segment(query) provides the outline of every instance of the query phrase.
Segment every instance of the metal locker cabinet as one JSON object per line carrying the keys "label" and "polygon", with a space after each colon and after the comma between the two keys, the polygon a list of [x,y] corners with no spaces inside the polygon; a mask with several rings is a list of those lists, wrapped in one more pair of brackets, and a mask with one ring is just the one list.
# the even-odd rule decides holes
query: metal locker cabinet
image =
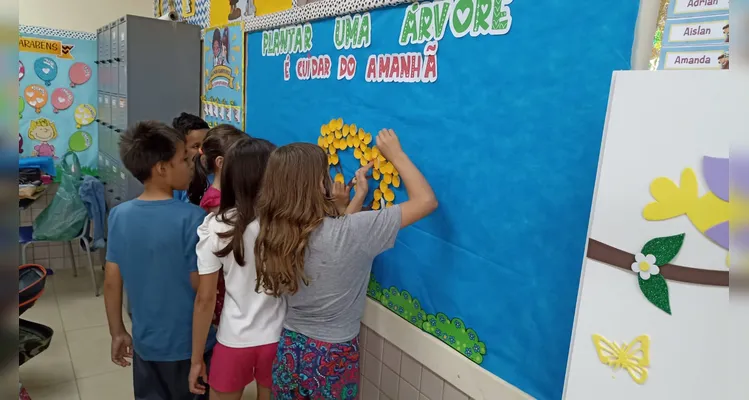
{"label": "metal locker cabinet", "polygon": [[114,22],[110,23],[110,64],[110,75],[111,77],[109,89],[109,93],[118,93],[119,86],[118,83],[119,59],[120,61],[119,52],[118,20]]}
{"label": "metal locker cabinet", "polygon": [[[125,114],[124,106],[125,100],[122,96],[113,94],[111,107],[112,113],[112,123],[113,127],[111,130],[111,144],[113,151],[117,151],[118,156],[119,154],[118,150],[119,146],[119,138],[126,128],[125,127]],[[114,158],[119,160],[119,156]]]}
{"label": "metal locker cabinet", "polygon": [[103,45],[104,41],[103,34],[103,28],[97,28],[97,58],[95,62],[96,66],[97,76],[97,87],[100,88],[103,86],[103,65],[102,60],[104,60]]}
{"label": "metal locker cabinet", "polygon": [[[121,17],[119,21],[118,29],[119,37],[119,51],[118,84],[118,93],[123,96],[127,95],[127,25],[125,17]],[[125,123],[127,124],[126,118]]]}
{"label": "metal locker cabinet", "polygon": [[100,91],[97,94],[97,115],[96,122],[98,126],[99,152],[101,153],[108,154],[109,148],[109,142],[110,138],[106,134],[105,128],[107,124],[102,120],[104,109],[104,92]]}
{"label": "metal locker cabinet", "polygon": [[100,174],[101,177],[105,183],[105,200],[108,207],[111,207],[111,202],[113,195],[114,190],[112,189],[114,185],[111,172],[112,162],[109,156],[105,154],[103,157],[104,164]]}
{"label": "metal locker cabinet", "polygon": [[110,126],[112,121],[111,104],[111,95],[106,92],[102,92],[104,103],[102,109],[100,109],[101,122],[100,127],[100,131],[105,137],[105,143],[107,147],[105,149],[105,153],[111,157],[114,156],[112,143],[111,132]]}
{"label": "metal locker cabinet", "polygon": [[103,27],[101,36],[102,40],[101,42],[102,46],[102,60],[100,61],[102,76],[102,84],[98,89],[109,93],[110,71],[110,41],[108,40],[109,36],[109,25]]}

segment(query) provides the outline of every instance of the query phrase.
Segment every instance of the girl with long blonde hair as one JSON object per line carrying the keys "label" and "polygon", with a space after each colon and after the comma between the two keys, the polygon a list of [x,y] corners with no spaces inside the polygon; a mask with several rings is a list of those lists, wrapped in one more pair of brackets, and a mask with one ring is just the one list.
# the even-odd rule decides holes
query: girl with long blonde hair
{"label": "girl with long blonde hair", "polygon": [[355,195],[342,216],[333,196],[333,185],[329,174],[327,157],[321,148],[313,144],[297,143],[278,148],[270,156],[256,205],[259,231],[255,244],[255,265],[257,269],[257,290],[287,299],[287,312],[273,368],[273,399],[355,399],[359,391],[359,330],[365,303],[366,291],[373,260],[377,255],[393,247],[399,230],[427,216],[437,208],[437,200],[429,184],[401,148],[398,138],[392,130],[382,130],[375,139],[381,152],[398,170],[408,193],[408,201],[382,210],[359,212],[368,190],[367,173],[372,164],[357,170]]}

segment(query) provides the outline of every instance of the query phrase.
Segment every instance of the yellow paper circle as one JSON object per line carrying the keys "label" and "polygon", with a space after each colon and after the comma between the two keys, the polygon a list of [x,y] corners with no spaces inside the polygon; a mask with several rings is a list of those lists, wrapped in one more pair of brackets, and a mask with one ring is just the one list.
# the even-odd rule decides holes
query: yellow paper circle
{"label": "yellow paper circle", "polygon": [[327,133],[327,127],[326,125],[322,125],[320,129],[320,132],[322,136],[325,136]]}
{"label": "yellow paper circle", "polygon": [[359,147],[361,143],[361,142],[357,135],[356,137],[355,135],[353,136],[351,136],[353,145],[353,147]]}
{"label": "yellow paper circle", "polygon": [[349,125],[344,125],[342,129],[342,133],[344,137],[349,135]]}
{"label": "yellow paper circle", "polygon": [[394,192],[391,189],[387,188],[387,189],[383,191],[383,197],[384,197],[386,201],[390,202],[394,200],[395,196]]}
{"label": "yellow paper circle", "polygon": [[371,161],[372,157],[371,151],[370,149],[366,149],[364,152],[364,157],[367,161]]}
{"label": "yellow paper circle", "polygon": [[336,174],[334,181],[338,183],[344,183],[344,177],[342,173],[337,173],[339,174]]}
{"label": "yellow paper circle", "polygon": [[334,148],[330,148],[329,151],[330,154],[332,155],[336,154],[336,149]]}
{"label": "yellow paper circle", "polygon": [[346,139],[346,143],[347,147],[353,147],[353,140],[351,136],[347,136]]}
{"label": "yellow paper circle", "polygon": [[368,133],[367,133],[363,139],[364,143],[368,144],[371,143],[372,139],[372,135]]}
{"label": "yellow paper circle", "polygon": [[378,202],[382,197],[382,191],[378,188],[379,189],[375,189],[373,195],[373,199]]}
{"label": "yellow paper circle", "polygon": [[381,181],[379,187],[380,189],[383,193],[384,194],[387,189],[388,191],[388,184],[383,181]]}
{"label": "yellow paper circle", "polygon": [[379,180],[381,176],[381,174],[377,169],[373,169],[372,174],[372,175],[375,180]]}
{"label": "yellow paper circle", "polygon": [[335,138],[340,139],[343,137],[342,131],[340,130],[336,130],[335,133]]}
{"label": "yellow paper circle", "polygon": [[321,136],[319,137],[317,142],[319,147],[325,148],[327,147],[327,143],[325,139],[325,137]]}
{"label": "yellow paper circle", "polygon": [[380,202],[378,201],[374,201],[372,207],[373,210],[379,210],[381,207]]}
{"label": "yellow paper circle", "polygon": [[392,175],[388,174],[384,174],[383,177],[383,181],[387,183],[387,184],[391,184],[392,182]]}
{"label": "yellow paper circle", "polygon": [[333,143],[335,139],[333,135],[330,135],[326,137],[326,140],[328,144],[332,144]]}
{"label": "yellow paper circle", "polygon": [[358,132],[358,135],[359,139],[363,141],[366,135],[365,131],[361,128],[360,128]]}
{"label": "yellow paper circle", "polygon": [[382,172],[386,174],[392,174],[394,170],[394,166],[389,162],[387,162],[380,172]]}
{"label": "yellow paper circle", "polygon": [[380,156],[379,149],[378,150],[377,146],[373,146],[372,149],[372,157],[376,159],[377,158]]}
{"label": "yellow paper circle", "polygon": [[344,123],[342,118],[338,118],[336,121],[336,126],[338,130],[342,129]]}
{"label": "yellow paper circle", "polygon": [[392,184],[394,187],[399,188],[401,183],[400,177],[397,175],[393,175],[392,180]]}
{"label": "yellow paper circle", "polygon": [[333,154],[329,156],[329,164],[332,165],[337,165],[339,161],[339,157],[337,154]]}
{"label": "yellow paper circle", "polygon": [[362,167],[363,166],[367,165],[368,161],[363,157],[360,159],[360,163]]}
{"label": "yellow paper circle", "polygon": [[358,160],[361,159],[362,155],[362,151],[361,153],[360,149],[356,148],[354,151],[354,158]]}

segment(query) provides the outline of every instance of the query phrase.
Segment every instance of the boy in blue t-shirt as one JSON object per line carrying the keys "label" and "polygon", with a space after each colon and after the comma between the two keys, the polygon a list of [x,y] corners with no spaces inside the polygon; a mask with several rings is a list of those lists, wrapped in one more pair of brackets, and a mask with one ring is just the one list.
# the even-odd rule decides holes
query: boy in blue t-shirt
{"label": "boy in blue t-shirt", "polygon": [[[173,199],[173,190],[183,190],[190,184],[192,165],[185,147],[185,140],[178,132],[163,123],[148,121],[139,123],[125,133],[120,139],[120,154],[123,164],[144,186],[144,194],[112,209],[108,221],[108,243],[104,290],[107,315],[112,341],[111,356],[114,363],[124,367],[130,364],[125,358],[132,358],[135,399],[171,399],[175,400],[199,398],[189,392],[188,379],[191,363],[193,307],[198,279],[197,261],[195,249],[198,240],[197,229],[204,219],[205,212],[197,206]],[[132,313],[132,337],[127,332],[122,319],[123,281]],[[206,349],[206,361],[210,360],[210,353],[215,343],[215,332],[210,332]]]}

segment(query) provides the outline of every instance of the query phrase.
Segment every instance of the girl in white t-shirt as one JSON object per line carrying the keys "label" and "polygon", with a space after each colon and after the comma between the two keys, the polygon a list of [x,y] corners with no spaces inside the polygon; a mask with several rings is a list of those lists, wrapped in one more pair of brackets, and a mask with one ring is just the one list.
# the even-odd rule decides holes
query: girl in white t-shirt
{"label": "girl in white t-shirt", "polygon": [[228,149],[222,172],[221,204],[218,212],[209,214],[198,229],[199,242],[196,248],[200,278],[193,316],[193,354],[202,354],[211,322],[219,273],[223,269],[226,286],[226,295],[217,334],[218,343],[214,349],[210,363],[210,375],[202,358],[193,357],[189,379],[190,391],[197,394],[206,393],[205,383],[209,384],[211,399],[240,400],[245,386],[257,379],[258,399],[270,399],[270,388],[272,384],[272,367],[287,307],[283,299],[256,292],[256,274],[254,250],[259,225],[255,218],[254,204],[270,153],[275,147],[268,141],[246,137],[239,140]]}

